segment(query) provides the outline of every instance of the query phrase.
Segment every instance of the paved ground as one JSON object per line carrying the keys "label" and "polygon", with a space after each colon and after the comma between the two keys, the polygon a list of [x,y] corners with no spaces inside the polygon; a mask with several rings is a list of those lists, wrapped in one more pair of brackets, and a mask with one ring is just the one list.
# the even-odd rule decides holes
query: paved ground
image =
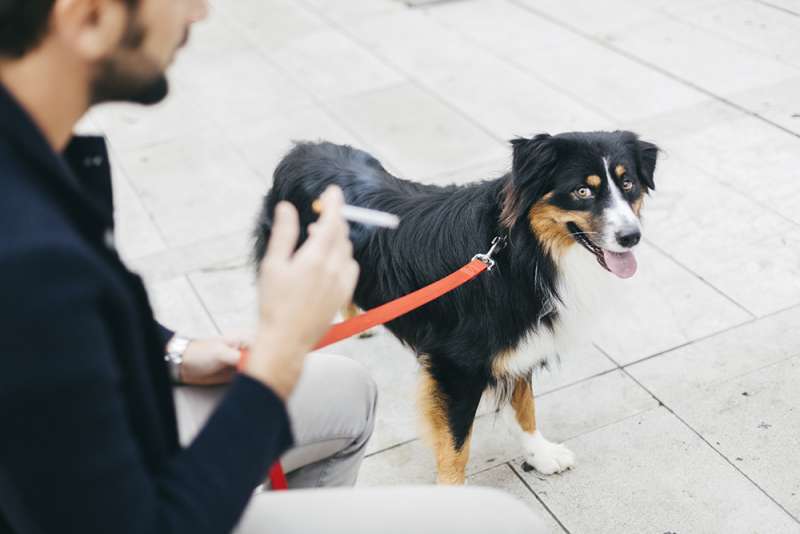
{"label": "paved ground", "polygon": [[[218,0],[211,20],[197,28],[175,71],[173,98],[155,110],[111,106],[91,116],[85,125],[108,133],[115,153],[120,246],[132,265],[145,274],[161,319],[192,335],[246,330],[252,325],[254,294],[246,259],[249,233],[260,197],[268,188],[272,169],[291,139],[323,138],[368,148],[400,175],[438,182],[463,182],[504,172],[508,164],[507,139],[517,135],[578,129],[631,128],[664,147],[655,195],[646,207],[646,241],[641,248],[639,275],[625,286],[607,328],[594,347],[565,360],[560,368],[536,377],[540,426],[551,439],[566,441],[579,457],[576,470],[549,478],[521,470],[518,449],[500,419],[482,409],[475,432],[470,483],[504,488],[549,518],[553,531],[635,533],[800,532],[800,245],[800,0],[472,0],[418,3],[416,9],[392,0]],[[346,342],[334,348],[368,365],[381,387],[380,421],[360,481],[365,485],[432,482],[432,457],[417,439],[413,408],[414,360],[385,331],[371,340]]]}

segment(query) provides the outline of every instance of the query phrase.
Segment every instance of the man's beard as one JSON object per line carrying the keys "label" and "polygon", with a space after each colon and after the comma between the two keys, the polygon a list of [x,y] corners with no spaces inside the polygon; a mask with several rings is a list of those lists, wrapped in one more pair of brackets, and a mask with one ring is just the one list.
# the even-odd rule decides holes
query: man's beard
{"label": "man's beard", "polygon": [[[146,105],[155,104],[165,99],[169,92],[169,83],[165,74],[156,61],[149,57],[141,49],[147,32],[136,21],[132,20],[116,51],[99,65],[91,90],[91,104],[116,101],[137,103]],[[188,41],[188,31],[180,47]]]}

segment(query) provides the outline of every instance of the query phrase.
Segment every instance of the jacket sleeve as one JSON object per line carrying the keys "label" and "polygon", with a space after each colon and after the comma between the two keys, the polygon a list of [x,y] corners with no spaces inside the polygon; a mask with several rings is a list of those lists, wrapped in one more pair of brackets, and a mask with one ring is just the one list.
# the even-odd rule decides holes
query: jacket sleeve
{"label": "jacket sleeve", "polygon": [[168,328],[159,322],[155,320],[157,330],[158,330],[160,337],[162,341],[162,345],[164,348],[166,354],[166,347],[169,342],[175,334],[175,331]]}
{"label": "jacket sleeve", "polygon": [[219,534],[233,530],[254,489],[263,480],[269,466],[291,443],[291,431],[284,403],[268,388],[247,376],[238,376],[196,440],[156,470],[148,468],[128,421],[129,414],[107,324],[102,315],[102,304],[92,264],[77,253],[58,246],[39,247],[0,260],[0,480],[0,514],[13,524],[34,525],[34,531],[135,534],[170,533]]}

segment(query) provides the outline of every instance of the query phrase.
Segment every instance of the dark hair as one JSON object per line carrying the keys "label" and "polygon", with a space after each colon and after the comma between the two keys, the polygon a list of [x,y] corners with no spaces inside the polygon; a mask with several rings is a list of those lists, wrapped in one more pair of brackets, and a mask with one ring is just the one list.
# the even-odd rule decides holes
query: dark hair
{"label": "dark hair", "polygon": [[0,56],[20,57],[40,43],[46,31],[50,14],[55,0],[0,0]]}
{"label": "dark hair", "polygon": [[[49,19],[55,0],[0,0],[0,57],[6,57],[19,58],[40,44],[47,32]],[[127,5],[134,5],[138,0],[124,0]]]}

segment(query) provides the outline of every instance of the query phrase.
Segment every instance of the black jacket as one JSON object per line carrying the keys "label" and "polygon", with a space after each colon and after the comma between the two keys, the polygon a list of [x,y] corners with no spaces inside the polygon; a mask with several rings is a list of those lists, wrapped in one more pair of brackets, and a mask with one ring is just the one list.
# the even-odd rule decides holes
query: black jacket
{"label": "black jacket", "polygon": [[285,406],[265,385],[245,376],[238,376],[209,422],[186,450],[179,446],[170,384],[163,356],[167,333],[157,327],[141,279],[127,270],[114,250],[110,171],[102,138],[75,138],[62,156],[55,153],[30,118],[0,85],[0,533],[220,533],[232,531],[255,487],[264,478],[269,466],[292,442]]}

